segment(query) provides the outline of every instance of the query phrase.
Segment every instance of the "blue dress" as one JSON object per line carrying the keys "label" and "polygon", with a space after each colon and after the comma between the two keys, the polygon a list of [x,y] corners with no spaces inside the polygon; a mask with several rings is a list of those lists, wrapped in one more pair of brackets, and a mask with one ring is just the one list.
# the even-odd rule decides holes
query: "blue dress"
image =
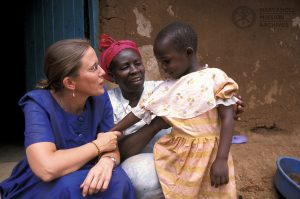
{"label": "blue dress", "polygon": [[[37,142],[52,142],[56,145],[57,149],[67,149],[80,146],[96,139],[97,132],[106,132],[114,125],[113,116],[113,110],[107,92],[100,96],[92,97],[88,98],[84,111],[79,115],[75,115],[65,112],[57,103],[52,96],[49,90],[33,90],[24,95],[20,100],[18,104],[22,107],[25,117],[25,147]],[[11,176],[7,179],[0,183],[0,190],[2,199],[10,198],[35,199],[33,198],[42,199],[70,199],[68,198],[76,199],[83,198],[80,185],[84,180],[95,161],[91,161],[78,170],[56,179],[50,182],[44,182],[35,175],[30,168],[26,157],[16,165],[12,172]],[[129,178],[120,166],[114,169],[108,188],[105,192],[100,192],[94,195],[85,198],[111,199],[135,199],[134,189]]]}

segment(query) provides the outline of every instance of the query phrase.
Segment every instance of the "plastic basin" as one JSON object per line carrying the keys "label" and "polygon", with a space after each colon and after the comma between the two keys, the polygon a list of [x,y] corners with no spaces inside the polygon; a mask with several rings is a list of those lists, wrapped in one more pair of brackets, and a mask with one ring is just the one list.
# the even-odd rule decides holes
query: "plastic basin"
{"label": "plastic basin", "polygon": [[300,185],[288,175],[293,174],[300,175],[300,160],[295,158],[286,156],[283,156],[278,158],[276,162],[277,168],[275,176],[275,185],[278,191],[287,199],[300,199]]}

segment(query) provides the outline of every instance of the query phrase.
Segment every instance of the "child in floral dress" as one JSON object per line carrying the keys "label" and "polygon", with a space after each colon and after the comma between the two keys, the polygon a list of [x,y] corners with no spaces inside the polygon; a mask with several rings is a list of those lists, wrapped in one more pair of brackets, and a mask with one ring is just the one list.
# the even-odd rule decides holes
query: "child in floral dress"
{"label": "child in floral dress", "polygon": [[152,114],[163,118],[172,128],[172,132],[159,139],[154,147],[154,155],[156,170],[166,199],[211,199],[236,198],[236,188],[233,161],[230,152],[230,148],[234,123],[234,111],[233,106],[237,100],[234,96],[238,89],[237,83],[218,68],[210,68],[206,65],[199,64],[197,58],[197,34],[188,24],[180,22],[173,22],[162,29],[156,37],[154,45],[154,54],[162,69],[169,75],[169,79],[163,82],[151,93],[144,94],[136,107],[111,130],[122,130],[127,128],[142,119],[147,123],[150,123]]}

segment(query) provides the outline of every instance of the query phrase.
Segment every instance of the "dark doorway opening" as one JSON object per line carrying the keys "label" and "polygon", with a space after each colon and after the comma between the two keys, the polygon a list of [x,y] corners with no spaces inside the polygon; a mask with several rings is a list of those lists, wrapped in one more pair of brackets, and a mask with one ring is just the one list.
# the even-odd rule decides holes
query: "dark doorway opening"
{"label": "dark doorway opening", "polygon": [[24,135],[24,120],[22,111],[18,105],[18,102],[21,97],[26,91],[25,68],[25,58],[24,35],[24,21],[25,9],[24,11],[25,3],[20,1],[18,6],[12,4],[12,2],[5,6],[10,10],[7,15],[2,17],[3,20],[2,27],[4,27],[4,36],[2,39],[3,43],[2,52],[4,51],[2,62],[2,76],[1,80],[2,84],[2,100],[3,114],[4,122],[2,126],[2,130],[0,142],[1,145],[6,144],[23,145]]}

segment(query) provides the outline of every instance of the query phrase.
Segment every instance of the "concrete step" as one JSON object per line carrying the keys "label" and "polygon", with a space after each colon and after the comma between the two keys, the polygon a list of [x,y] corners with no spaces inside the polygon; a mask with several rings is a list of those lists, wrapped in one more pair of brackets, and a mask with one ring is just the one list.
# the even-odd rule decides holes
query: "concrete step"
{"label": "concrete step", "polygon": [[25,151],[23,146],[16,145],[2,144],[0,146],[0,182],[4,180],[8,177],[10,176],[12,170],[17,163],[24,158],[25,154]]}

